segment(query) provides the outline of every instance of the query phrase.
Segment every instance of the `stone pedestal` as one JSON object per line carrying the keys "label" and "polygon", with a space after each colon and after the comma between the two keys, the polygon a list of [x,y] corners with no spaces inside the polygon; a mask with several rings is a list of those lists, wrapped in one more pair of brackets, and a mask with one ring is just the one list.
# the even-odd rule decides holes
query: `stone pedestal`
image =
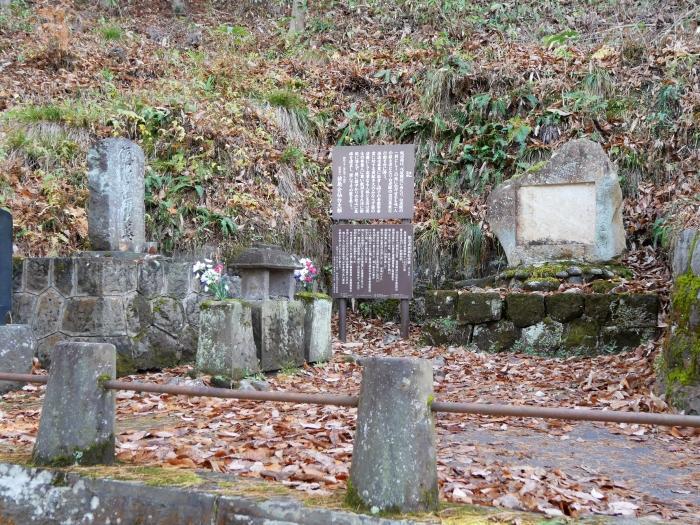
{"label": "stone pedestal", "polygon": [[240,379],[250,373],[257,373],[260,369],[255,342],[253,337],[252,310],[249,304],[240,300],[229,300],[220,302],[204,302],[200,308],[200,328],[196,362],[197,371],[208,374],[224,376],[233,380]]}
{"label": "stone pedestal", "polygon": [[115,392],[102,388],[103,381],[116,378],[116,350],[113,344],[97,343],[63,342],[55,346],[47,388],[43,403],[39,429],[33,452],[33,462],[39,465],[63,466],[73,464],[89,465],[114,463]]}
{"label": "stone pedestal", "polygon": [[262,371],[272,371],[304,364],[304,330],[305,310],[304,305],[301,301],[281,299],[272,299],[268,300],[251,302],[252,310],[253,332]]}
{"label": "stone pedestal", "polygon": [[435,429],[431,406],[433,375],[430,361],[419,359],[393,358],[369,358],[362,361],[363,369],[356,430],[354,441],[348,498],[351,504],[401,512],[437,510],[438,494]]}
{"label": "stone pedestal", "polygon": [[331,331],[332,299],[324,294],[307,292],[303,292],[296,295],[296,298],[303,302],[305,310],[304,325],[304,354],[306,362],[322,362],[330,360],[332,356]]}
{"label": "stone pedestal", "polygon": [[[32,361],[34,354],[35,342],[31,326],[27,325],[13,324],[0,326],[0,372],[28,374],[32,371]],[[25,384],[0,381],[0,394],[13,390],[19,389]]]}

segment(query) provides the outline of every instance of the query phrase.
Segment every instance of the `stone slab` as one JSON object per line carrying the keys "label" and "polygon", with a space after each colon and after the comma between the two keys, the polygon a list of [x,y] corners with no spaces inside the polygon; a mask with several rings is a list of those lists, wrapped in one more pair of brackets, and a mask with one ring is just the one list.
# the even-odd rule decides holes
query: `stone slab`
{"label": "stone slab", "polygon": [[[194,486],[184,488],[153,486],[142,482],[115,480],[45,468],[33,468],[17,464],[0,463],[0,521],[10,524],[35,525],[48,525],[77,523],[109,524],[188,525],[229,525],[234,524],[257,525],[419,525],[416,521],[390,519],[313,506],[289,497],[269,497],[263,498],[223,495],[215,490],[228,490],[236,480],[229,477],[220,486],[202,477],[203,485],[211,487],[211,492]],[[167,484],[168,474],[161,478],[155,473],[154,481]]]}
{"label": "stone slab", "polygon": [[326,298],[322,297],[305,297],[300,300],[303,302],[305,310],[304,323],[304,356],[306,361],[312,363],[329,361],[332,356],[332,336],[331,331],[332,309],[332,301],[330,297]]}
{"label": "stone slab", "polygon": [[585,138],[568,142],[556,151],[546,166],[539,170],[507,181],[494,189],[489,196],[487,220],[504,249],[510,266],[558,260],[607,261],[620,254],[626,246],[622,217],[622,194],[615,169],[600,145]]}

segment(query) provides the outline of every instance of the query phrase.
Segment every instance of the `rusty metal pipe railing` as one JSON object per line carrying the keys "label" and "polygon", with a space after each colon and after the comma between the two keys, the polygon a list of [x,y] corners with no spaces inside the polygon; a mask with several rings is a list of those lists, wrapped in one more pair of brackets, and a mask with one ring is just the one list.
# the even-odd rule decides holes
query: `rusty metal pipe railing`
{"label": "rusty metal pipe railing", "polygon": [[169,394],[175,395],[198,396],[245,400],[286,402],[291,403],[306,403],[311,404],[356,407],[358,403],[358,396],[327,394],[313,394],[294,392],[234,390],[224,388],[198,387],[179,385],[167,385],[109,380],[102,383],[106,389]]}
{"label": "rusty metal pipe railing", "polygon": [[441,402],[437,401],[432,403],[432,410],[436,412],[459,413],[464,413],[481,415],[534,418],[609,422],[614,423],[646,424],[651,425],[689,427],[700,428],[700,416],[694,416],[640,412],[626,412],[599,410],[562,408],[549,408],[517,405]]}
{"label": "rusty metal pipe railing", "polygon": [[37,375],[29,374],[7,373],[0,373],[0,381],[22,382],[31,383],[46,384],[48,381],[48,376]]}
{"label": "rusty metal pipe railing", "polygon": [[[700,416],[694,416],[637,412],[624,412],[584,409],[534,407],[534,406],[446,402],[434,401],[431,406],[434,412],[473,414],[491,416],[589,421],[700,428]],[[212,397],[231,399],[299,403],[353,407],[357,407],[359,398],[355,396],[331,394],[313,394],[275,391],[271,392],[234,390],[222,388],[168,385],[111,380],[103,382],[103,386],[108,389],[178,395]],[[0,373],[0,381],[11,381],[46,384],[49,376],[24,374]]]}

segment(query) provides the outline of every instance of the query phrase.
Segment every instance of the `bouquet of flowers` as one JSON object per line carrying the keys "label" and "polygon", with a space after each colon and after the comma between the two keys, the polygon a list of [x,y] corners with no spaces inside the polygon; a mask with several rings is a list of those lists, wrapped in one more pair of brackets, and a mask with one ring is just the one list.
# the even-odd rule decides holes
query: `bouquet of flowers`
{"label": "bouquet of flowers", "polygon": [[311,285],[318,274],[318,270],[317,270],[310,258],[302,258],[298,261],[302,266],[302,268],[295,270],[294,275],[295,279],[303,284],[307,288]]}
{"label": "bouquet of flowers", "polygon": [[204,287],[204,292],[211,292],[217,300],[226,300],[229,296],[229,286],[224,273],[224,265],[220,263],[215,264],[209,259],[196,262],[193,266],[193,272],[198,278],[200,282]]}

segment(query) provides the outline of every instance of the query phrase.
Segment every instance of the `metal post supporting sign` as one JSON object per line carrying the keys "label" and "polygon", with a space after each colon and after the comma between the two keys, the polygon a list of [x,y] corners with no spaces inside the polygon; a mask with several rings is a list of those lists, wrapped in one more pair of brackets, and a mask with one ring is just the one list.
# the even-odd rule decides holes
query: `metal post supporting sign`
{"label": "metal post supporting sign", "polygon": [[[407,338],[409,331],[409,302],[413,293],[413,229],[415,150],[414,145],[391,145],[383,146],[334,147],[332,153],[333,181],[332,201],[333,235],[333,297],[339,301],[339,339],[346,341],[346,311],[348,298],[388,299],[401,299],[401,336]],[[400,220],[402,224],[359,224],[350,222],[364,220]]]}

